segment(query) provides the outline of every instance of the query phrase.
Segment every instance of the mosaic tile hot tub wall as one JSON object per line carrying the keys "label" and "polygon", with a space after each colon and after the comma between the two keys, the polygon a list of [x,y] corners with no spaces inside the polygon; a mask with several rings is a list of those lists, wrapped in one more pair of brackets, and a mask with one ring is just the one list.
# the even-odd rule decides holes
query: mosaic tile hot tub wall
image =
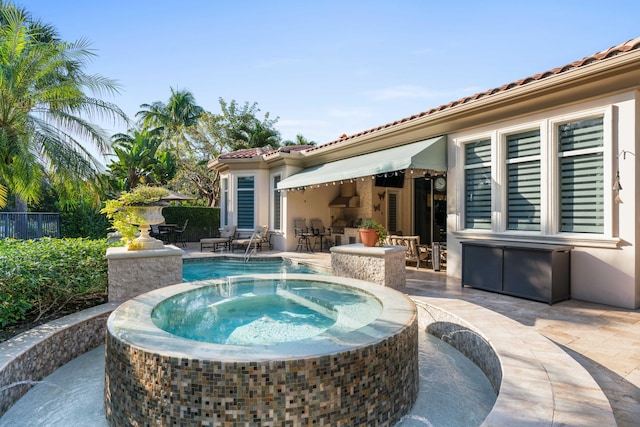
{"label": "mosaic tile hot tub wall", "polygon": [[418,390],[418,355],[417,340],[418,326],[416,319],[396,334],[369,346],[331,355],[294,360],[251,362],[242,363],[234,362],[204,361],[185,358],[173,358],[136,349],[107,333],[106,351],[107,355],[105,401],[108,423],[113,426],[133,425],[274,426],[392,426],[409,410],[415,401]]}

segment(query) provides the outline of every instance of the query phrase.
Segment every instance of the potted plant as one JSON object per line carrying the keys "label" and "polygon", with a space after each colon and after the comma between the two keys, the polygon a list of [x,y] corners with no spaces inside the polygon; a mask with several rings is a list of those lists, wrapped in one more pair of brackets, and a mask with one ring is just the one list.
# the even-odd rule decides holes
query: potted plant
{"label": "potted plant", "polygon": [[170,193],[167,189],[159,187],[139,186],[128,192],[121,193],[118,199],[108,200],[102,210],[112,222],[112,227],[120,234],[122,239],[129,250],[160,249],[164,247],[161,241],[149,236],[149,226],[163,223],[162,208],[168,206],[168,202],[162,199]]}
{"label": "potted plant", "polygon": [[381,225],[374,220],[370,218],[362,220],[359,226],[359,231],[361,240],[364,246],[372,247],[376,245],[382,246],[387,235],[386,229]]}

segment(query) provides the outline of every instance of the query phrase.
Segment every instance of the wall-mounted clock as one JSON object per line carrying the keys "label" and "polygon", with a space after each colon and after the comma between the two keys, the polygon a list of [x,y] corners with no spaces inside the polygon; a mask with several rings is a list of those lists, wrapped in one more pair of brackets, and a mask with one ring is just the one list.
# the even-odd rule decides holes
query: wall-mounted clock
{"label": "wall-mounted clock", "polygon": [[440,192],[445,191],[446,187],[446,179],[443,177],[437,177],[434,181],[434,188],[435,190]]}

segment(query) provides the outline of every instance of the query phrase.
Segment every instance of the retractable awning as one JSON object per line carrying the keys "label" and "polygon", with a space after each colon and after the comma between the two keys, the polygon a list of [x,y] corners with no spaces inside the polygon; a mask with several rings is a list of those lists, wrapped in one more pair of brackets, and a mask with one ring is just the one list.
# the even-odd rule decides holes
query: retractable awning
{"label": "retractable awning", "polygon": [[279,182],[278,189],[284,189],[297,188],[324,183],[356,178],[407,169],[425,169],[439,171],[447,171],[446,155],[447,151],[447,136],[440,136],[434,138],[379,151],[356,156],[307,168]]}

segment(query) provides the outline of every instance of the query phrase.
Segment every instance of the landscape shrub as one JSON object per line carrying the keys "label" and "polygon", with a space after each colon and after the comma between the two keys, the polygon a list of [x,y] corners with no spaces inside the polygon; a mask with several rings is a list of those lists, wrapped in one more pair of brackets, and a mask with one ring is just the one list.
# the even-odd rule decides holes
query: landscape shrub
{"label": "landscape shrub", "polygon": [[6,239],[0,240],[0,325],[3,327],[29,318],[34,320],[53,315],[81,302],[89,297],[107,293],[107,262],[105,255],[109,245],[106,239],[92,240],[82,238],[68,239],[43,238],[39,240],[24,240]]}
{"label": "landscape shrub", "polygon": [[61,224],[60,237],[67,238],[77,238],[82,237],[92,239],[104,239],[111,230],[111,225],[106,215],[102,214],[99,207],[96,208],[88,203],[82,203],[78,205],[60,212]]}

